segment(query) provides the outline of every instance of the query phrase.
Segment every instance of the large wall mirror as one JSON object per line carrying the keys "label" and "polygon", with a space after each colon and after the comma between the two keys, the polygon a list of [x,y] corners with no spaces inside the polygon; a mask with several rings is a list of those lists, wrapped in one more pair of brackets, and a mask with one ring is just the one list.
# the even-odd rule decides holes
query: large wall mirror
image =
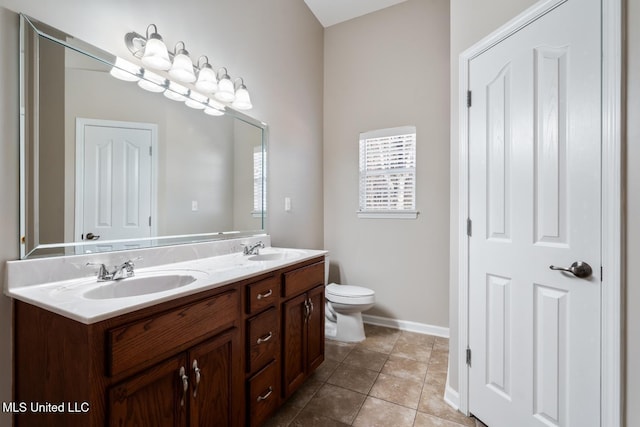
{"label": "large wall mirror", "polygon": [[21,21],[21,258],[68,255],[149,247],[260,234],[265,232],[266,160],[267,126],[258,120],[229,108],[220,116],[210,116],[164,96],[143,90],[134,83],[115,79],[110,73],[117,57],[23,15]]}

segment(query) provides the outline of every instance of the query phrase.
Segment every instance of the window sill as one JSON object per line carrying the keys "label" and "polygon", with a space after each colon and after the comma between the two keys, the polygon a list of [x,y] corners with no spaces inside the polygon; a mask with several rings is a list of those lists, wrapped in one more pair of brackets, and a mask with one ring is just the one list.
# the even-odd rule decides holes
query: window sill
{"label": "window sill", "polygon": [[416,219],[420,211],[358,211],[357,214],[358,218],[369,219]]}

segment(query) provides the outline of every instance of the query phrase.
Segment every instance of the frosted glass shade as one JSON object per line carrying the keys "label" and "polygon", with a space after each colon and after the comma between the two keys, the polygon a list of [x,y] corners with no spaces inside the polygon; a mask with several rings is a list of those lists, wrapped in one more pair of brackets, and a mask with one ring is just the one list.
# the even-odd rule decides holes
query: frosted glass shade
{"label": "frosted glass shade", "polygon": [[234,101],[235,97],[234,85],[233,84],[228,76],[229,75],[224,75],[218,83],[218,90],[215,94],[215,98],[223,102],[230,102]]}
{"label": "frosted glass shade", "polygon": [[146,41],[144,53],[141,60],[144,65],[159,70],[169,70],[171,63],[166,46],[159,35],[153,33],[150,38]]}
{"label": "frosted glass shade", "polygon": [[232,104],[233,107],[242,110],[248,110],[252,108],[252,104],[250,98],[249,92],[243,84],[241,87],[236,90],[235,95],[235,99]]}
{"label": "frosted glass shade", "polygon": [[191,60],[184,50],[181,50],[174,58],[173,63],[169,71],[169,75],[179,81],[184,82],[190,83],[196,81],[196,78],[193,67],[193,64]]}
{"label": "frosted glass shade", "polygon": [[203,65],[198,74],[197,80],[195,84],[196,88],[206,93],[212,93],[218,89],[217,79],[215,73],[209,64]]}

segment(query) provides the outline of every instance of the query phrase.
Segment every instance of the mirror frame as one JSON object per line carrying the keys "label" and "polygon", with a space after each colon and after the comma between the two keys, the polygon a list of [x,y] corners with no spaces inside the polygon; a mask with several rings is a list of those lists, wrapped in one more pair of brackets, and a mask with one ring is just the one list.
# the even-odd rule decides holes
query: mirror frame
{"label": "mirror frame", "polygon": [[[35,237],[33,247],[28,247],[27,242],[28,231],[27,208],[28,192],[26,172],[28,168],[27,159],[28,144],[36,144],[32,141],[38,138],[37,121],[28,126],[26,88],[28,82],[26,75],[26,31],[31,28],[38,38],[43,38],[90,57],[110,67],[115,65],[116,56],[21,13],[20,20],[19,85],[20,89],[19,148],[19,162],[20,170],[19,185],[20,200],[19,204],[20,216],[19,236],[20,259],[76,255],[101,252],[95,241],[40,244]],[[121,242],[141,244],[138,249],[193,243],[266,235],[267,231],[267,209],[266,196],[268,169],[268,161],[263,166],[262,189],[263,208],[262,215],[262,229],[242,231],[224,231],[193,234],[118,240],[112,240],[108,242]],[[224,114],[262,129],[262,144],[263,160],[268,149],[269,129],[267,124],[226,105]],[[64,34],[66,40],[61,39],[53,33]]]}

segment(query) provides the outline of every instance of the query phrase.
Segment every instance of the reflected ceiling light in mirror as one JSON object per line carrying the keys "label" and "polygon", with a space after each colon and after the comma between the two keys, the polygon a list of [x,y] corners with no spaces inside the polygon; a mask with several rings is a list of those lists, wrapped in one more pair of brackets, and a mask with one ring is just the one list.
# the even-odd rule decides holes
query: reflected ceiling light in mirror
{"label": "reflected ceiling light in mirror", "polygon": [[252,108],[252,104],[251,102],[249,93],[244,83],[242,78],[237,78],[234,83],[235,89],[235,98],[233,102],[232,101],[232,106],[240,110],[248,110]]}
{"label": "reflected ceiling light in mirror", "polygon": [[130,62],[120,57],[116,57],[115,63],[113,67],[111,68],[110,73],[112,76],[120,80],[132,82],[139,81],[142,74],[142,69]]}
{"label": "reflected ceiling light in mirror", "polygon": [[157,93],[162,92],[166,89],[167,85],[167,80],[161,76],[148,70],[144,70],[142,77],[137,83],[139,87],[148,91]]}
{"label": "reflected ceiling light in mirror", "polygon": [[189,93],[189,89],[184,86],[179,84],[175,82],[170,81],[168,87],[164,92],[164,96],[170,99],[175,101],[179,101],[183,102],[187,100],[187,97]]}
{"label": "reflected ceiling light in mirror", "polygon": [[[234,85],[231,80],[225,67],[221,67],[218,71],[218,89],[214,96],[220,101],[225,102],[231,102],[235,100],[235,94]],[[224,70],[224,74],[221,74],[221,70]]]}
{"label": "reflected ceiling light in mirror", "polygon": [[[194,71],[193,64],[185,47],[185,43],[181,41],[176,44],[174,49],[173,62],[168,72],[170,76],[179,81],[189,83],[196,81],[196,77]],[[182,48],[178,49],[179,44],[182,44]]]}
{"label": "reflected ceiling light in mirror", "polygon": [[191,91],[188,98],[185,103],[188,107],[196,109],[204,109],[207,107],[208,97],[197,92]]}
{"label": "reflected ceiling light in mirror", "polygon": [[224,115],[225,106],[222,104],[212,99],[209,99],[208,104],[209,105],[205,108],[204,113],[214,116],[220,116]]}
{"label": "reflected ceiling light in mirror", "polygon": [[[151,24],[147,27],[146,36],[146,42],[144,46],[144,51],[141,60],[144,65],[160,70],[168,70],[172,64],[166,47],[161,36],[157,32],[157,28],[155,24]],[[153,27],[154,31],[149,35],[149,28]]]}
{"label": "reflected ceiling light in mirror", "polygon": [[[206,93],[212,93],[217,90],[218,87],[216,74],[213,70],[206,55],[202,55],[198,60],[197,68],[199,69],[197,79],[195,85],[196,88]],[[205,62],[201,64],[200,60],[204,58]]]}

